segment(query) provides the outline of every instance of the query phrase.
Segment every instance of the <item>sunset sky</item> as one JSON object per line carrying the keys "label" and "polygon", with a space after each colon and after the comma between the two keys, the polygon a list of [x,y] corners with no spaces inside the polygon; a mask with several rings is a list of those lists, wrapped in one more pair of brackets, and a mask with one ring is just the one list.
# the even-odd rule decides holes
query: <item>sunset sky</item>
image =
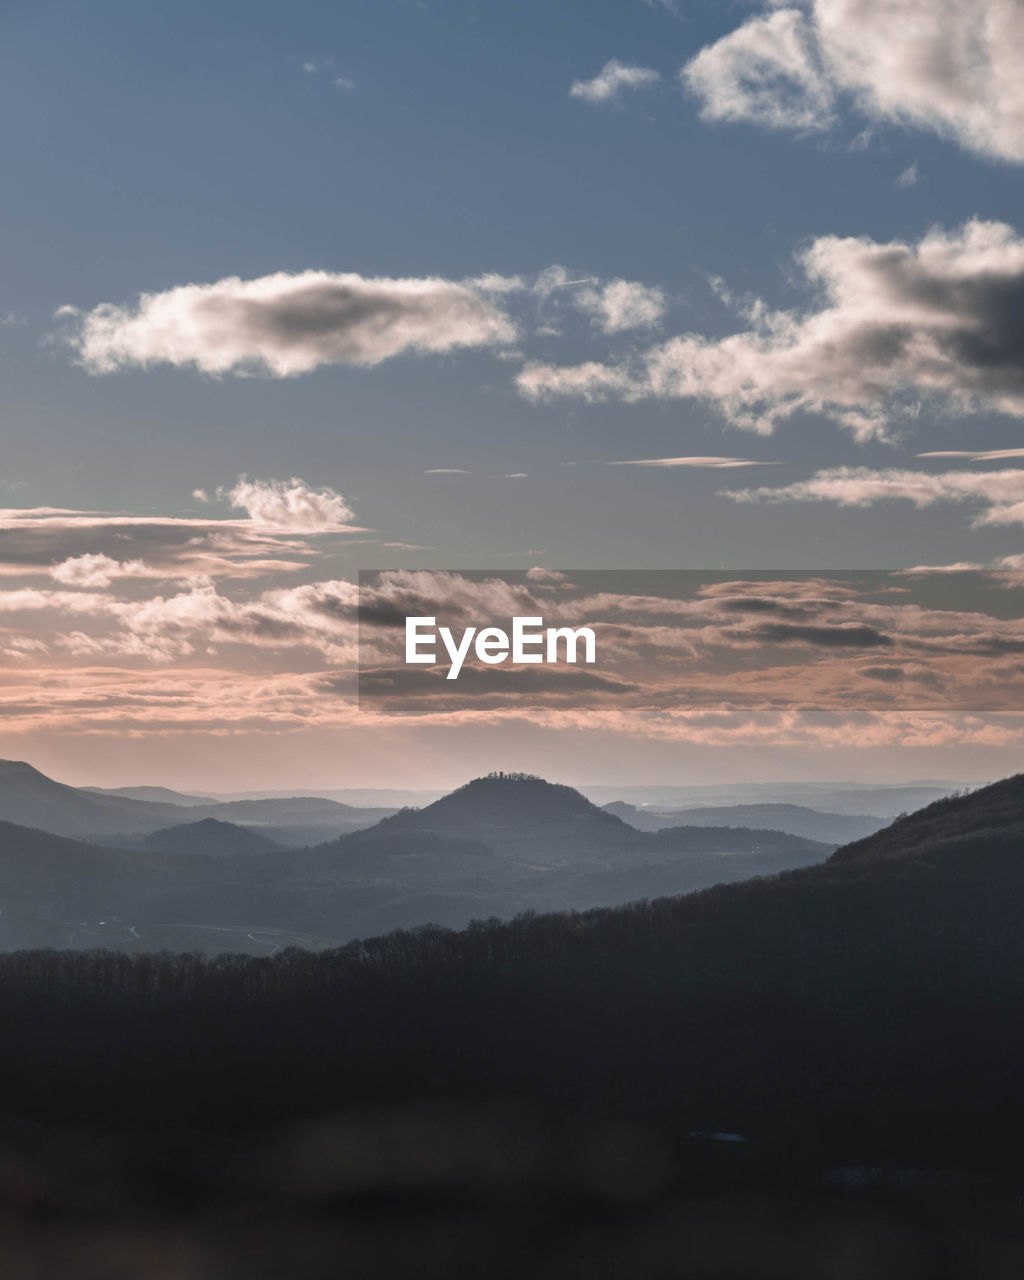
{"label": "sunset sky", "polygon": [[[240,787],[449,786],[487,768],[526,768],[577,783],[997,776],[1023,766],[1015,720],[965,708],[965,680],[1015,696],[1024,517],[1024,11],[1019,0],[749,0],[347,0],[342,4],[9,2],[1,25],[3,466],[0,475],[0,751],[75,783]],[[357,571],[382,567],[408,572],[464,570],[568,570],[579,595],[537,575],[529,587],[542,601],[596,598],[582,570],[720,570],[727,589],[691,580],[673,619],[650,606],[625,580],[604,592],[636,633],[603,679],[637,684],[643,696],[592,685],[569,701],[441,708],[355,704]],[[706,648],[677,684],[689,629],[723,627],[721,604],[755,595],[802,612],[801,631],[756,635],[792,706],[769,712],[758,679],[706,686]],[[841,699],[815,627],[875,628],[886,659],[843,666]],[[839,570],[991,570],[986,580],[931,572],[887,580],[888,598],[848,584]],[[915,681],[951,703],[942,732],[904,722]],[[869,725],[858,706],[877,685],[894,692]]]}

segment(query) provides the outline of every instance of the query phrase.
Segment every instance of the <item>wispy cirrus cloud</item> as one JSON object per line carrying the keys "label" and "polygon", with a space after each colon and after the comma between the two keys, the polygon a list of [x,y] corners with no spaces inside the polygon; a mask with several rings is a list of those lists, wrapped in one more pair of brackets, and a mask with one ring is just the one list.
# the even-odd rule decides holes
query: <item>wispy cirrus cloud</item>
{"label": "wispy cirrus cloud", "polygon": [[991,410],[1024,418],[1024,239],[1006,224],[974,220],[955,231],[932,230],[916,243],[829,236],[818,238],[797,258],[808,284],[817,291],[817,303],[803,311],[772,310],[759,301],[747,308],[748,329],[719,339],[688,333],[652,347],[633,360],[620,363],[591,362],[566,367],[528,361],[517,379],[521,393],[535,401],[563,395],[586,400],[696,399],[714,405],[733,426],[765,434],[797,412],[826,414],[862,440],[887,436],[895,420],[918,414],[922,401],[965,414]]}
{"label": "wispy cirrus cloud", "polygon": [[438,278],[389,278],[310,270],[294,274],[282,272],[246,281],[232,276],[210,284],[191,284],[140,295],[135,305],[102,304],[86,311],[66,305],[58,313],[69,325],[68,341],[85,369],[96,375],[163,364],[189,366],[214,375],[259,371],[279,378],[305,373],[324,365],[372,366],[403,353],[443,353],[463,348],[508,346],[516,339],[516,327],[500,303],[501,294],[519,286],[520,281],[495,275],[460,282]]}
{"label": "wispy cirrus cloud", "polygon": [[332,488],[315,489],[301,480],[251,480],[242,475],[233,485],[219,487],[212,496],[200,489],[192,496],[205,503],[220,500],[247,513],[244,517],[213,518],[140,515],[44,507],[0,509],[0,577],[46,574],[68,586],[105,586],[116,579],[221,577],[252,578],[304,569],[315,550],[315,540],[331,535],[348,536],[367,531],[353,522],[354,515],[347,501]]}
{"label": "wispy cirrus cloud", "polygon": [[823,131],[832,128],[846,108],[872,121],[928,129],[978,154],[1012,162],[1024,162],[1024,92],[1019,71],[1024,54],[1024,25],[1017,0],[853,0],[795,0],[790,5],[764,0],[765,13],[751,18],[692,58],[680,73],[683,84],[701,100],[701,115],[713,121],[745,121],[777,129]]}
{"label": "wispy cirrus cloud", "polygon": [[1024,469],[982,472],[958,471],[934,474],[895,468],[879,469],[842,466],[821,470],[808,479],[777,488],[765,487],[724,492],[724,496],[743,503],[831,502],[843,507],[869,507],[883,501],[897,500],[909,502],[919,509],[945,503],[965,503],[979,508],[972,521],[975,527],[998,525],[1024,524]]}
{"label": "wispy cirrus cloud", "polygon": [[781,465],[773,461],[758,461],[742,458],[723,456],[699,456],[689,456],[608,461],[605,465],[612,466],[658,468],[727,469]]}
{"label": "wispy cirrus cloud", "polygon": [[569,96],[591,103],[603,103],[616,100],[623,92],[651,88],[660,82],[660,74],[651,68],[623,63],[614,58],[607,62],[598,74],[590,80],[574,80],[570,88]]}
{"label": "wispy cirrus cloud", "polygon": [[1024,458],[1024,448],[1011,448],[1009,449],[986,450],[980,451],[958,450],[933,451],[917,453],[916,457],[931,459],[953,459],[975,461],[998,461]]}

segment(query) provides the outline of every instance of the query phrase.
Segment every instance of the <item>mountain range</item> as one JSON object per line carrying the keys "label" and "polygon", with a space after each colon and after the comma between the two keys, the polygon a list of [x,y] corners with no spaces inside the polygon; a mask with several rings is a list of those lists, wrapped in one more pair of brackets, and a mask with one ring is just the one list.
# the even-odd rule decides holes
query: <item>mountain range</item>
{"label": "mountain range", "polygon": [[682,824],[747,826],[772,829],[828,843],[842,844],[865,837],[887,825],[890,819],[864,814],[829,813],[794,804],[772,803],[727,805],[672,809],[658,809],[634,806],[621,800],[603,806],[605,810],[643,831],[657,831]]}
{"label": "mountain range", "polygon": [[115,789],[77,788],[54,781],[26,762],[0,761],[0,820],[45,830],[54,834],[94,841],[110,836],[138,836],[180,824],[187,815],[188,822],[208,818],[253,826],[275,843],[289,847],[301,847],[371,825],[394,810],[387,808],[358,808],[320,797],[295,797],[219,801],[178,793],[159,786]]}
{"label": "mountain range", "polygon": [[[523,775],[478,778],[421,810],[399,810],[366,827],[300,848],[282,848],[273,825],[245,826],[204,815],[204,809],[77,790],[54,782],[26,764],[0,769],[0,813],[16,812],[23,821],[0,823],[0,861],[4,869],[0,946],[115,946],[131,950],[191,949],[269,954],[291,944],[315,948],[397,928],[436,924],[460,928],[474,919],[508,918],[524,910],[584,909],[696,889],[821,862],[835,846],[774,830],[713,826],[681,826],[652,833],[639,831],[570,788]],[[333,802],[312,799],[229,801],[215,811],[250,821],[273,805],[278,813],[309,813]],[[29,827],[25,815],[65,828],[90,823],[101,832],[86,842]],[[145,829],[168,811],[187,820]],[[135,824],[135,834],[123,835],[123,824]]]}

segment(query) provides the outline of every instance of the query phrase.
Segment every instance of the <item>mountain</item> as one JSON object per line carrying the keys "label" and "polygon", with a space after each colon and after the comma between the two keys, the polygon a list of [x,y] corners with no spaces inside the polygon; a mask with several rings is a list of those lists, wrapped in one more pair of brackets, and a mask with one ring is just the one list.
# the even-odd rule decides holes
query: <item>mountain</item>
{"label": "mountain", "polygon": [[602,811],[571,787],[553,784],[533,775],[496,773],[473,780],[422,809],[404,809],[370,830],[394,836],[428,833],[478,840],[497,850],[518,857],[546,858],[561,866],[582,853],[590,858],[606,850],[620,851],[638,846],[637,833],[615,816]]}
{"label": "mountain", "polygon": [[832,863],[861,865],[935,857],[972,849],[983,849],[989,852],[1008,847],[1024,848],[1024,774],[1018,774],[967,794],[959,794],[939,800],[916,812],[899,818],[884,830],[836,850]]}
{"label": "mountain", "polygon": [[656,831],[683,824],[747,827],[775,830],[829,844],[843,844],[870,835],[887,824],[885,819],[873,816],[826,813],[798,805],[774,803],[712,806],[664,810],[640,808],[618,800],[602,807],[641,831]]}
{"label": "mountain", "polygon": [[144,851],[173,854],[199,854],[209,856],[262,854],[278,851],[281,846],[256,831],[212,818],[206,818],[195,822],[181,824],[154,832],[139,839],[132,847]]}
{"label": "mountain", "polygon": [[[973,1169],[979,1203],[1019,1228],[1020,1133],[1024,1123],[1024,1024],[1018,1015],[1024,958],[1024,775],[929,806],[815,865],[691,894],[586,911],[523,912],[510,921],[480,920],[463,932],[431,926],[370,937],[316,955],[294,952],[258,966],[239,956],[204,965],[193,957],[25,954],[0,958],[0,987],[19,1050],[0,1063],[7,1105],[64,1106],[69,1096],[96,1113],[145,1114],[166,1127],[180,1117],[217,1125],[237,1119],[276,1124],[299,1110],[327,1114],[465,1099],[516,1099],[507,1119],[515,1133],[532,1113],[609,1121],[601,1145],[580,1147],[576,1159],[585,1168],[606,1151],[607,1203],[619,1203],[663,1149],[645,1141],[651,1132],[686,1151],[698,1135],[742,1134],[749,1142],[708,1154],[691,1181],[692,1224],[707,1215],[707,1160],[746,1195],[751,1177],[825,1180],[829,1169],[866,1168],[877,1190],[885,1170],[939,1178],[946,1192],[935,1204],[959,1235],[969,1189],[960,1174]],[[311,910],[337,911],[362,886],[365,920],[383,919],[402,902],[399,891],[375,914],[371,894],[398,890],[440,858],[459,865],[466,895],[474,877],[516,876],[523,865],[504,851],[434,833],[386,847],[388,824],[375,831],[284,858],[302,878],[275,884],[283,900],[294,887]],[[583,809],[575,797],[500,778],[508,793],[473,784],[450,797],[440,816],[507,830],[512,796],[532,796],[537,827]],[[323,1186],[341,1196],[349,1166],[339,1161]],[[836,1187],[831,1209],[848,1221],[850,1194]],[[914,1275],[984,1274],[928,1265]],[[1010,1192],[996,1204],[994,1179],[1002,1175]],[[630,1270],[616,1257],[608,1275]],[[62,998],[55,1032],[54,991]]]}
{"label": "mountain", "polygon": [[[28,765],[0,767],[0,800],[11,810],[66,827],[107,827],[89,841],[72,841],[23,824],[6,826],[0,837],[0,857],[6,877],[0,945],[108,945],[133,949],[242,950],[264,955],[291,943],[313,947],[427,923],[462,928],[475,919],[510,918],[525,910],[556,911],[622,904],[632,899],[675,894],[821,862],[835,847],[768,829],[683,826],[646,834],[601,810],[573,789],[521,774],[478,778],[421,810],[403,810],[367,827],[359,812],[316,797],[228,802],[206,810],[82,792],[52,781]],[[306,822],[310,848],[286,848],[274,818]],[[33,921],[30,934],[11,935],[16,918]],[[337,834],[338,815],[360,828]],[[109,828],[130,823],[128,835]],[[229,813],[250,825],[223,821]],[[169,809],[172,822],[155,821]]]}
{"label": "mountain", "polygon": [[54,781],[25,762],[0,761],[0,820],[67,836],[104,835],[165,825],[181,818],[181,806],[169,804],[158,805],[144,801],[83,791]]}
{"label": "mountain", "polygon": [[580,788],[596,804],[622,801],[660,811],[688,808],[771,803],[794,804],[825,812],[857,816],[867,815],[891,819],[901,813],[915,810],[958,791],[960,783],[924,780],[905,784],[880,785],[859,783],[804,783],[800,782],[740,783],[681,786],[601,786]]}
{"label": "mountain", "polygon": [[131,786],[118,788],[86,787],[78,789],[85,792],[114,797],[177,805],[182,807],[207,806],[212,802],[210,797],[184,794],[162,786]]}
{"label": "mountain", "polygon": [[369,826],[393,811],[382,807],[364,810],[319,797],[249,800],[223,803],[155,787],[113,789],[75,788],[55,781],[25,762],[0,761],[0,820],[61,835],[102,843],[105,838],[145,834],[179,824],[186,812],[190,819],[210,818],[265,828],[267,837],[286,847],[302,847]]}

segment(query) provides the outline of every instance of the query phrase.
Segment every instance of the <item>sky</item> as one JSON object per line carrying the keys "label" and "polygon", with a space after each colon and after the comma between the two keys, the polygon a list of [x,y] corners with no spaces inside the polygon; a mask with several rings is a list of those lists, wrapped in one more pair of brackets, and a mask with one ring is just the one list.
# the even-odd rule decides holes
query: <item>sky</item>
{"label": "sky", "polygon": [[77,783],[257,787],[457,784],[478,766],[541,769],[576,783],[722,781],[735,775],[991,777],[1014,768],[1014,743],[890,741],[888,753],[765,741],[716,745],[600,720],[560,728],[541,715],[451,717],[443,725],[354,705],[354,583],[359,570],[723,570],[743,574],[976,566],[1004,585],[1024,561],[1024,226],[1018,222],[1024,161],[1024,10],[1017,0],[809,0],[791,5],[743,0],[349,0],[341,4],[10,3],[0,20],[1,221],[0,750]]}

